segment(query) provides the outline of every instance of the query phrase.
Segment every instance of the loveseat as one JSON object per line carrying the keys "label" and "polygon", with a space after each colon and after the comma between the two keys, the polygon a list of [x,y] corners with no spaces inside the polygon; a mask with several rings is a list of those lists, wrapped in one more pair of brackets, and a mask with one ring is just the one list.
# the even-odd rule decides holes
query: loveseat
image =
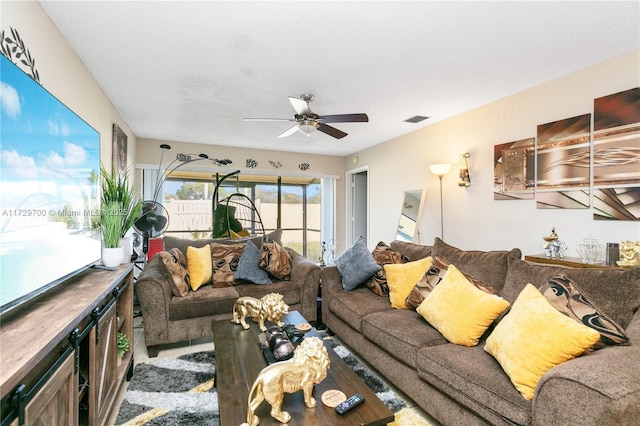
{"label": "loveseat", "polygon": [[[218,285],[215,274],[213,280],[206,282],[194,291],[193,270],[191,274],[191,288],[187,288],[181,296],[177,291],[173,280],[177,278],[171,269],[171,260],[175,252],[185,261],[190,247],[200,249],[213,244],[242,245],[249,241],[260,250],[263,240],[262,236],[243,241],[212,239],[191,240],[164,236],[164,252],[155,255],[144,268],[135,284],[136,293],[141,306],[145,343],[150,357],[157,356],[160,345],[212,336],[212,322],[219,320],[231,320],[234,303],[239,297],[246,296],[260,298],[270,293],[280,293],[291,311],[296,309],[310,322],[315,321],[317,316],[317,299],[319,288],[320,270],[319,266],[303,257],[293,249],[284,246],[290,257],[290,274],[288,279],[278,279],[271,277],[271,284],[256,284],[243,280],[235,280],[222,286]],[[281,230],[267,234],[268,241],[275,241],[280,244]]]}
{"label": "loveseat", "polygon": [[[396,309],[391,306],[389,296],[381,297],[365,284],[348,291],[343,288],[343,278],[337,266],[325,267],[322,271],[322,317],[329,330],[433,417],[444,425],[636,425],[640,424],[640,266],[632,269],[608,268],[570,268],[522,261],[520,249],[505,251],[466,251],[452,246],[437,238],[432,246],[395,241],[386,247],[408,263],[431,257],[443,258],[460,271],[491,286],[496,294],[509,302],[510,307],[491,324],[474,347],[451,343],[414,309]],[[525,398],[512,382],[500,363],[484,349],[488,338],[515,309],[514,304],[529,282],[538,288],[557,276],[568,278],[596,308],[624,330],[628,341],[623,344],[613,344],[597,350],[588,350],[582,355],[558,364],[544,373],[537,383],[532,399]],[[506,354],[512,358],[526,357],[530,349],[526,348]],[[555,334],[555,329],[540,327],[544,333]],[[467,312],[457,312],[459,316],[465,317]]]}

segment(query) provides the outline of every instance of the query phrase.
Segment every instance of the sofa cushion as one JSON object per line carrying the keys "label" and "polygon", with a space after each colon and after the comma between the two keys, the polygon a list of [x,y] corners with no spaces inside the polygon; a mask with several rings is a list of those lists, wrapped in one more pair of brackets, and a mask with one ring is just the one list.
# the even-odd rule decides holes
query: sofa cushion
{"label": "sofa cushion", "polygon": [[600,333],[600,340],[593,348],[594,350],[602,348],[609,345],[622,344],[628,343],[629,339],[622,328],[613,321],[599,311],[588,299],[581,290],[578,284],[564,276],[559,276],[553,278],[541,287],[540,291],[555,309],[580,323],[592,328]]}
{"label": "sofa cushion", "polygon": [[515,386],[525,398],[531,400],[539,379],[552,367],[581,355],[601,338],[599,333],[557,311],[546,299],[534,285],[527,284],[514,303],[510,311],[497,325],[486,340],[485,350],[496,358]]}
{"label": "sofa cushion", "polygon": [[235,287],[215,288],[209,284],[201,287],[198,291],[190,292],[184,297],[173,297],[170,302],[168,308],[170,321],[198,318],[223,313],[231,313],[236,300],[240,295]]}
{"label": "sofa cushion", "polygon": [[400,310],[388,308],[384,311],[368,314],[362,320],[362,332],[366,338],[384,350],[390,355],[413,368],[416,364],[416,356],[418,349],[427,346],[446,344],[447,340],[414,311],[410,310]]}
{"label": "sofa cushion", "polygon": [[285,303],[290,306],[302,303],[302,289],[300,284],[293,281],[273,281],[270,285],[248,284],[239,285],[235,287],[240,295],[241,296],[247,296],[260,299],[265,295],[271,293],[278,293],[282,295]]}
{"label": "sofa cushion", "polygon": [[504,288],[500,293],[502,297],[512,303],[526,284],[530,283],[539,288],[554,277],[564,274],[568,278],[577,283],[587,299],[603,314],[607,316],[621,327],[626,329],[634,313],[640,306],[640,267],[628,269],[614,268],[572,268],[533,263],[511,258]]}
{"label": "sofa cushion", "polygon": [[257,284],[269,284],[273,282],[269,277],[268,272],[259,267],[259,257],[260,251],[253,242],[249,240],[246,245],[238,262],[238,265],[234,275],[234,280],[243,280]]}
{"label": "sofa cushion", "polygon": [[419,244],[397,240],[395,240],[390,243],[390,247],[394,250],[400,252],[403,256],[407,257],[409,261],[413,261],[428,257],[432,255],[432,246],[421,245]]}
{"label": "sofa cushion", "polygon": [[[393,249],[384,242],[380,241],[371,253],[376,263],[382,267],[386,264],[399,264],[409,262],[408,258],[397,251]],[[368,280],[366,282],[367,287],[377,295],[383,297],[388,296],[389,290],[386,275],[383,267]]]}
{"label": "sofa cushion", "polygon": [[451,344],[437,345],[423,348],[418,351],[416,365],[419,377],[485,419],[487,423],[527,425],[531,423],[531,401],[525,400],[513,385],[496,360],[483,350],[483,342],[476,346],[472,347]]}
{"label": "sofa cushion", "polygon": [[187,247],[186,254],[191,289],[195,291],[199,289],[204,284],[210,283],[212,278],[212,270],[211,249],[210,245],[205,245],[198,248],[190,246]]}
{"label": "sofa cushion", "polygon": [[213,287],[218,288],[232,286],[234,285],[234,277],[238,266],[239,260],[245,247],[245,243],[224,244],[217,243],[213,243],[210,245],[211,249],[212,273]]}
{"label": "sofa cushion", "polygon": [[508,268],[508,259],[513,258],[520,259],[522,255],[520,249],[515,248],[509,251],[466,251],[449,245],[436,236],[433,247],[432,256],[441,255],[451,264],[455,264],[459,270],[493,287],[495,291],[499,294],[505,282]]}
{"label": "sofa cushion", "polygon": [[442,333],[445,338],[452,343],[468,346],[476,346],[480,338],[496,318],[509,306],[508,302],[498,296],[484,292],[472,284],[454,265],[450,265],[442,280],[424,300],[416,311],[435,328]]}
{"label": "sofa cushion", "polygon": [[390,264],[384,265],[384,267],[389,287],[389,295],[391,306],[397,309],[412,309],[406,303],[407,297],[418,282],[424,278],[431,265],[432,261],[431,257],[421,259],[402,264]]}
{"label": "sofa cushion", "polygon": [[364,239],[361,235],[356,241],[335,260],[335,264],[339,272],[342,279],[343,288],[348,291],[352,290],[373,276],[376,272],[380,270],[381,266],[377,264],[367,247]]}
{"label": "sofa cushion", "polygon": [[371,313],[383,311],[391,309],[389,302],[386,298],[376,297],[368,288],[360,287],[349,292],[339,288],[333,290],[329,300],[329,310],[348,325],[360,333],[362,332],[362,321],[363,317]]}

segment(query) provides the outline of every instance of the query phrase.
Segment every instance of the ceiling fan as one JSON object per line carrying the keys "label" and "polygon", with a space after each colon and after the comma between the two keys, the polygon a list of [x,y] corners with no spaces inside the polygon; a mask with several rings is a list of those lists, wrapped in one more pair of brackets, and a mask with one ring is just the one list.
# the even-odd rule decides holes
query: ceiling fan
{"label": "ceiling fan", "polygon": [[294,118],[290,119],[264,118],[245,118],[244,121],[281,121],[296,122],[294,126],[282,133],[279,137],[287,137],[298,131],[308,136],[313,132],[317,130],[338,139],[344,138],[348,134],[325,123],[356,122],[369,122],[367,114],[361,113],[351,114],[319,115],[311,111],[309,105],[315,98],[314,94],[304,93],[299,98],[293,97],[288,98],[295,111]]}

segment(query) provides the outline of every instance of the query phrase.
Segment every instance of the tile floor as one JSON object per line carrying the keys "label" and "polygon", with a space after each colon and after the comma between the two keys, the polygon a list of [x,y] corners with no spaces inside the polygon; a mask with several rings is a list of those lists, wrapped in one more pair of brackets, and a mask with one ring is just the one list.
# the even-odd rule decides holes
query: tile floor
{"label": "tile floor", "polygon": [[[162,346],[156,359],[163,358],[174,358],[185,354],[203,351],[209,351],[214,349],[213,337],[207,337],[201,339],[176,343]],[[144,340],[144,335],[141,316],[136,306],[136,315],[134,318],[134,365],[150,361],[148,355]],[[437,426],[440,424],[433,419],[400,391],[395,388],[392,384],[387,383],[400,397],[407,401],[412,412],[427,425],[432,426]],[[119,409],[120,402],[123,400],[128,381],[118,396],[118,401],[113,411],[109,424],[114,425]]]}

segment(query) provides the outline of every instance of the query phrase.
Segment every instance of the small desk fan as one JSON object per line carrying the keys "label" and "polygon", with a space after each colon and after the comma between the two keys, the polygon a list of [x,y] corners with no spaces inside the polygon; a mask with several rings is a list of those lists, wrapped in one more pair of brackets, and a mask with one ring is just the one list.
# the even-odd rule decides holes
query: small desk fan
{"label": "small desk fan", "polygon": [[167,230],[169,223],[169,216],[167,211],[163,205],[155,201],[147,200],[144,202],[140,213],[134,222],[133,226],[135,230],[143,236],[143,252],[146,256],[148,252],[149,244],[149,239],[159,237]]}

